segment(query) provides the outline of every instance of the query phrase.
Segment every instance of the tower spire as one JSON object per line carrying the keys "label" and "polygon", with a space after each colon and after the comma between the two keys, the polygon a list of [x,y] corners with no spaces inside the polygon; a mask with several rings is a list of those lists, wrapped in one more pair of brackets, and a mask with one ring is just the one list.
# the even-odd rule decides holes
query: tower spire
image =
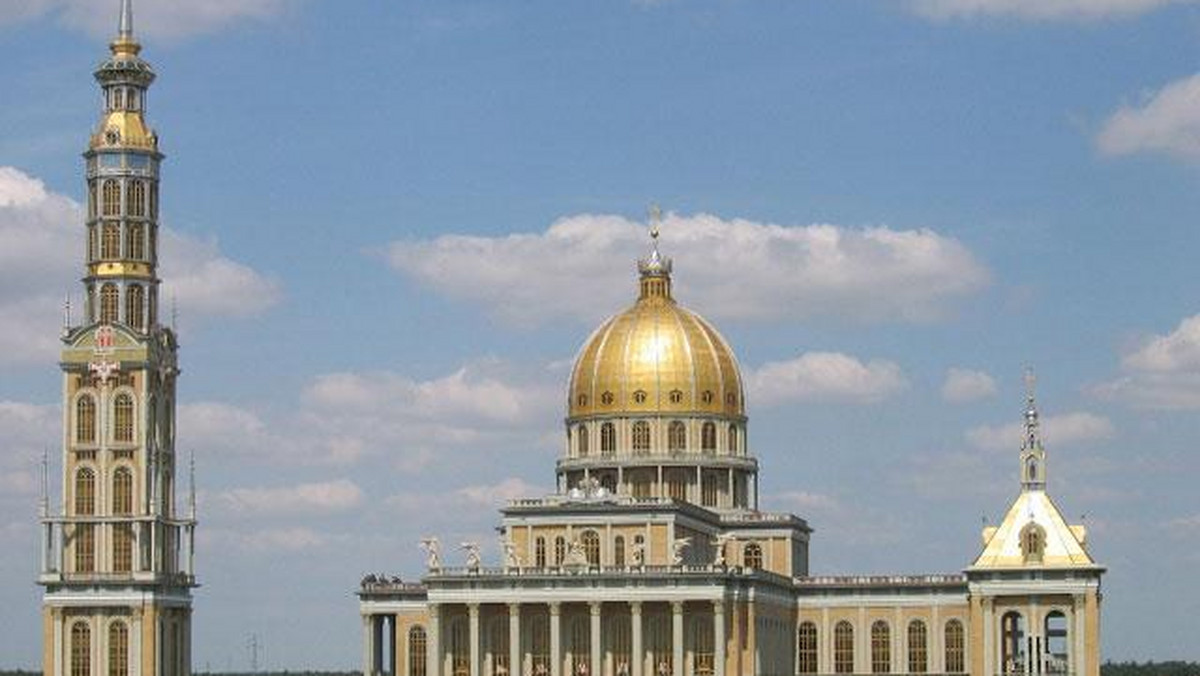
{"label": "tower spire", "polygon": [[125,40],[132,40],[134,27],[133,18],[132,0],[122,0],[121,11],[118,34],[119,38]]}
{"label": "tower spire", "polygon": [[1040,430],[1040,417],[1036,402],[1036,376],[1032,368],[1027,366],[1024,377],[1026,392],[1026,404],[1024,414],[1024,433],[1021,451],[1021,473],[1023,490],[1043,490],[1045,486],[1045,474],[1044,469],[1045,453]]}
{"label": "tower spire", "polygon": [[659,242],[662,214],[661,208],[656,204],[652,204],[648,211],[649,221],[649,232],[652,242],[652,248],[649,258],[637,261],[640,275],[640,299],[657,298],[671,299],[671,281],[672,261],[662,256],[659,250]]}

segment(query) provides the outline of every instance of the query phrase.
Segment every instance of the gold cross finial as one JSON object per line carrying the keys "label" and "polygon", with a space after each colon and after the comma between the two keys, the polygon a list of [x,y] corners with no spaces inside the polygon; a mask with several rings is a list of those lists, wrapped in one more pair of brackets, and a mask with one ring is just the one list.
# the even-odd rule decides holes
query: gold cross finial
{"label": "gold cross finial", "polygon": [[1035,373],[1031,366],[1025,367],[1024,379],[1026,390],[1027,400],[1031,402],[1035,399],[1036,391],[1036,381],[1037,381]]}
{"label": "gold cross finial", "polygon": [[650,227],[650,235],[655,241],[659,238],[662,214],[661,208],[656,204],[652,204],[649,209]]}

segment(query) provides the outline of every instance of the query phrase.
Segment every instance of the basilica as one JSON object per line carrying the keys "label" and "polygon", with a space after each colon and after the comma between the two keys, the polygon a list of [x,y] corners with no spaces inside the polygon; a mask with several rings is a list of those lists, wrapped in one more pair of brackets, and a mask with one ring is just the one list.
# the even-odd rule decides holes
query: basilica
{"label": "basilica", "polygon": [[598,326],[578,352],[566,390],[565,442],[556,466],[557,490],[553,495],[510,501],[501,511],[502,561],[487,566],[470,542],[462,565],[447,565],[436,537],[424,539],[428,573],[417,583],[373,575],[362,580],[359,591],[365,676],[792,676],[806,674],[972,674],[976,676],[1099,675],[1100,566],[1089,555],[1084,527],[1068,525],[1047,492],[1045,457],[1032,388],[1027,403],[1019,459],[1020,491],[1000,525],[983,529],[980,553],[959,575],[893,576],[810,576],[810,527],[802,517],[759,510],[759,461],[748,446],[746,392],[734,351],[707,320],[678,304],[672,292],[672,261],[659,253],[656,222],[653,249],[638,265],[637,301]]}

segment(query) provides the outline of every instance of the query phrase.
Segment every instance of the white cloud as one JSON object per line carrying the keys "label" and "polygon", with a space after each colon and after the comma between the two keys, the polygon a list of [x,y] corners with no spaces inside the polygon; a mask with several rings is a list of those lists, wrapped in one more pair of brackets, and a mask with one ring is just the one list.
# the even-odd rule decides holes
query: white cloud
{"label": "white cloud", "polygon": [[865,363],[854,357],[837,352],[808,352],[792,360],[765,364],[748,375],[748,384],[752,400],[763,405],[777,404],[792,401],[845,403],[874,403],[884,400],[906,388],[907,383],[899,366],[893,362],[882,360],[872,360]]}
{"label": "white cloud", "polygon": [[[135,5],[135,31],[140,36],[172,40],[213,31],[237,22],[248,20],[264,21],[278,15],[289,7],[297,4],[298,0],[186,0],[136,0]],[[82,30],[99,37],[110,37],[116,33],[120,5],[114,0],[102,2],[95,0],[6,0],[0,7],[0,25],[28,20],[49,14],[65,25]]]}
{"label": "white cloud", "polygon": [[941,389],[941,395],[945,401],[953,403],[963,403],[975,401],[995,395],[997,391],[996,382],[987,372],[957,368],[950,368]]}
{"label": "white cloud", "polygon": [[[713,318],[790,319],[823,316],[872,321],[885,320],[920,321],[938,317],[958,301],[987,285],[990,273],[963,244],[929,230],[894,230],[884,227],[850,228],[831,225],[783,226],[737,219],[727,220],[704,214],[685,217],[671,214],[663,224],[663,252],[675,258],[677,297]],[[492,237],[448,235],[431,240],[397,241],[388,248],[389,263],[399,272],[448,295],[484,304],[496,315],[515,324],[532,325],[567,317],[591,322],[630,302],[635,292],[635,259],[648,253],[645,226],[613,215],[579,215],[555,221],[545,232]]]}
{"label": "white cloud", "polygon": [[344,478],[327,482],[309,483],[283,487],[236,488],[220,493],[217,498],[220,505],[231,512],[258,515],[282,515],[286,516],[305,515],[326,515],[344,512],[359,506],[363,501],[363,492],[354,482]]}
{"label": "white cloud", "polygon": [[1136,349],[1123,356],[1121,363],[1123,374],[1114,380],[1090,387],[1088,392],[1101,398],[1121,401],[1137,408],[1165,410],[1200,409],[1200,315],[1185,318],[1172,333],[1150,337]]}
{"label": "white cloud", "polygon": [[1096,139],[1098,146],[1103,152],[1114,155],[1124,155],[1142,152],[1159,152],[1186,159],[1200,159],[1200,73],[1170,84],[1148,96],[1139,105],[1122,107],[1107,120]]}
{"label": "white cloud", "polygon": [[[1102,440],[1110,438],[1115,434],[1115,428],[1108,418],[1087,412],[1073,412],[1065,414],[1041,418],[1041,426],[1045,443],[1049,446],[1059,447],[1081,442]],[[1020,448],[1024,431],[1024,423],[1019,422],[998,426],[983,425],[967,430],[966,437],[969,443],[978,448],[988,450],[1015,450]]]}
{"label": "white cloud", "polygon": [[511,477],[494,484],[470,486],[459,489],[456,494],[468,502],[481,507],[500,507],[510,500],[521,498],[538,497],[547,493],[544,489],[535,486],[520,478]]}
{"label": "white cloud", "polygon": [[[84,218],[80,205],[67,197],[48,190],[41,181],[11,167],[0,167],[0,323],[22,329],[0,332],[0,364],[47,362],[55,357],[62,318],[63,297],[69,292],[75,299],[75,316],[78,320],[81,290],[77,282],[82,273],[85,241]],[[162,238],[163,299],[177,298],[186,323],[218,317],[243,317],[259,313],[279,301],[279,283],[223,256],[214,240],[204,240],[163,228]],[[164,307],[161,316],[166,316],[170,308]]]}
{"label": "white cloud", "polygon": [[219,551],[251,552],[276,556],[281,552],[296,552],[320,548],[329,543],[330,537],[305,526],[289,527],[253,528],[238,530],[215,528],[202,528],[198,530],[199,550],[208,552]]}
{"label": "white cloud", "polygon": [[1065,19],[1089,20],[1134,15],[1175,4],[1187,4],[1195,0],[913,0],[913,7],[920,13],[932,18],[941,19],[999,16],[1038,20]]}

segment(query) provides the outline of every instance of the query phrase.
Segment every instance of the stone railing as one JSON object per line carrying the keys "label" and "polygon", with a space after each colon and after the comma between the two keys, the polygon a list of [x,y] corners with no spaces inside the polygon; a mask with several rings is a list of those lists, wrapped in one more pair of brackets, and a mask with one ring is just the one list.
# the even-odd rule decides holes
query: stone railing
{"label": "stone railing", "polygon": [[966,583],[966,576],[959,574],[932,574],[930,575],[915,575],[907,576],[887,575],[871,576],[867,575],[859,576],[819,576],[795,578],[796,585],[811,587],[872,586],[926,586],[957,585]]}

